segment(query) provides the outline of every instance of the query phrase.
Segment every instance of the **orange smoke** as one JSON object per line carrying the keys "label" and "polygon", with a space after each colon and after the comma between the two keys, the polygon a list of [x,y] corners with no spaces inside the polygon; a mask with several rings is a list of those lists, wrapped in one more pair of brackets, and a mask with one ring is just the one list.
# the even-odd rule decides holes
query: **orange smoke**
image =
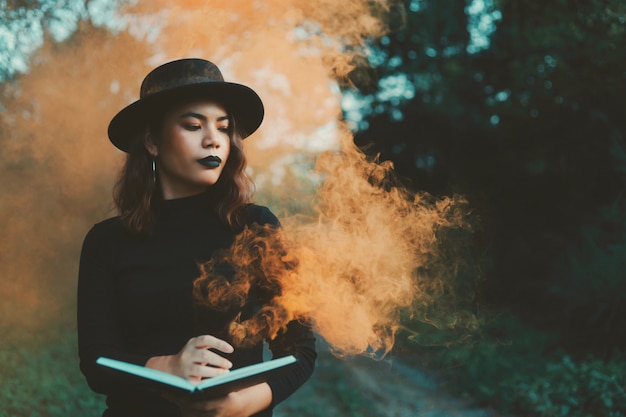
{"label": "orange smoke", "polygon": [[384,355],[392,348],[402,308],[410,311],[414,303],[427,301],[426,293],[435,282],[430,282],[418,272],[432,267],[437,260],[436,232],[442,228],[463,226],[464,218],[459,209],[463,207],[462,199],[427,200],[424,196],[410,194],[405,189],[389,184],[393,176],[391,164],[382,164],[368,160],[353,144],[351,137],[346,131],[340,139],[340,151],[323,153],[318,159],[317,170],[325,178],[317,194],[316,217],[295,216],[284,219],[283,229],[272,233],[265,231],[257,236],[251,231],[241,234],[231,252],[218,261],[235,265],[235,279],[229,282],[224,276],[217,281],[210,263],[195,284],[198,296],[203,297],[214,308],[224,308],[231,303],[241,307],[252,285],[273,289],[269,305],[247,321],[233,323],[230,331],[238,344],[255,343],[261,337],[273,337],[290,319],[311,320],[316,332],[324,338],[338,354],[359,354]]}

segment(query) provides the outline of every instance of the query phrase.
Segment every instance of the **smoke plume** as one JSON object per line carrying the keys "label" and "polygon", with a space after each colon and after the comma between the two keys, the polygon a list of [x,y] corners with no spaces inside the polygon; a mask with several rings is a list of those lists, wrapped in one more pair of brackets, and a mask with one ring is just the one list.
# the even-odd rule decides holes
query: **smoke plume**
{"label": "smoke plume", "polygon": [[[241,306],[252,286],[273,290],[275,295],[267,306],[250,319],[231,324],[231,333],[237,344],[256,343],[260,337],[272,337],[292,319],[310,321],[338,355],[364,354],[381,357],[392,348],[402,309],[411,312],[415,303],[427,303],[433,288],[443,281],[424,272],[433,268],[441,261],[438,254],[437,233],[440,229],[464,226],[463,200],[459,198],[433,199],[425,195],[412,194],[402,187],[393,184],[392,164],[368,160],[353,144],[351,135],[344,131],[340,138],[340,149],[320,154],[315,168],[324,179],[318,191],[312,216],[297,215],[285,218],[281,230],[249,230],[239,236],[231,251],[223,255],[217,262],[232,264],[236,273],[232,281],[215,281],[214,262],[206,265],[202,275],[195,284],[198,295],[208,298],[207,303],[215,308],[231,303]],[[216,282],[222,287],[224,291],[217,291]]]}

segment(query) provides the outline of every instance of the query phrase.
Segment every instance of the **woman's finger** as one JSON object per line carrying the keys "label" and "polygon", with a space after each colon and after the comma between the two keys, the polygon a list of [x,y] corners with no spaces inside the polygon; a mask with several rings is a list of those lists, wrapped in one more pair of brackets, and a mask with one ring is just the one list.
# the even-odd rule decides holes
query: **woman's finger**
{"label": "woman's finger", "polygon": [[194,378],[194,382],[199,382],[203,379],[215,377],[229,372],[229,369],[221,368],[210,366],[195,364],[192,369],[193,374],[197,379]]}
{"label": "woman's finger", "polygon": [[232,363],[227,359],[221,356],[216,353],[209,350],[203,349],[197,349],[193,353],[191,358],[193,362],[202,365],[206,365],[221,368],[228,369],[232,368]]}
{"label": "woman's finger", "polygon": [[210,335],[202,335],[191,339],[188,343],[192,344],[195,348],[210,349],[215,349],[224,353],[232,353],[234,350],[233,346],[223,340]]}

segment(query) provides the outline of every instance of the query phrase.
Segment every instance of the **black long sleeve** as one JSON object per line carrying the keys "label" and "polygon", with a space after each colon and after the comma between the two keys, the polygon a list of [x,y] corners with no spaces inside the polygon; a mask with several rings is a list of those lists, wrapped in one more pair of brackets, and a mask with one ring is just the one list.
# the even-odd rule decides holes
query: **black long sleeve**
{"label": "black long sleeve", "polygon": [[[107,395],[108,410],[105,416],[120,416],[128,414],[159,416],[178,416],[178,410],[154,393],[148,392],[109,373],[94,363],[98,357],[105,356],[142,365],[152,356],[176,354],[190,338],[210,330],[218,334],[229,318],[220,313],[205,314],[199,319],[194,309],[192,294],[192,283],[199,275],[198,263],[209,260],[215,252],[230,247],[236,235],[207,208],[206,194],[182,199],[163,201],[158,210],[156,227],[148,237],[140,237],[129,234],[123,227],[119,218],[113,218],[97,224],[91,229],[84,240],[79,269],[78,298],[78,326],[80,367],[93,391]],[[315,340],[310,327],[293,321],[270,345],[274,357],[294,354],[299,360],[291,375],[268,382],[272,390],[274,406],[285,399],[311,376],[315,360]],[[229,357],[235,368],[262,361],[262,344],[237,351]],[[278,220],[266,207],[250,206],[246,213],[246,225],[251,223],[278,225]],[[258,415],[271,416],[271,409]]]}

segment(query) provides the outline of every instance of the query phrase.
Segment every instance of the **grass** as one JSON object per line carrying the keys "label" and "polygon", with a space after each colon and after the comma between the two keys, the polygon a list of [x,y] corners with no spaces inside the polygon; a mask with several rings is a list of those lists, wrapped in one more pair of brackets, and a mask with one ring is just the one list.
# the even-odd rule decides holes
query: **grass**
{"label": "grass", "polygon": [[[463,342],[439,347],[429,353],[431,360],[429,366],[437,370],[447,382],[451,391],[460,396],[471,398],[478,405],[492,407],[504,413],[522,416],[530,415],[538,417],[626,417],[626,364],[623,355],[617,354],[609,360],[601,360],[590,355],[574,360],[563,348],[557,348],[558,344],[553,335],[539,331],[512,317],[501,316],[493,319],[479,330],[472,338]],[[416,337],[414,349],[423,341]]]}
{"label": "grass", "polygon": [[[2,407],[0,417],[44,417],[77,416],[100,416],[103,410],[104,398],[91,392],[78,368],[76,341],[76,331],[70,326],[55,327],[42,330],[12,334],[10,338],[3,337],[3,348],[0,352],[0,403]],[[4,337],[8,335],[9,330],[5,328],[2,332]]]}

